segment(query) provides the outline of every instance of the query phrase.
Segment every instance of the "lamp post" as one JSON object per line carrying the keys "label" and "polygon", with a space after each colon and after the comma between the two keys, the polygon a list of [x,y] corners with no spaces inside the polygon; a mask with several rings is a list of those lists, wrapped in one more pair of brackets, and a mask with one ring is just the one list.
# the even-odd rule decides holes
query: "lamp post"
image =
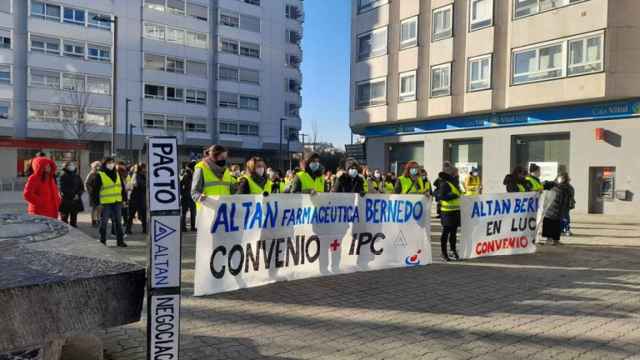
{"label": "lamp post", "polygon": [[132,100],[126,97],[125,102],[125,150],[127,155],[125,155],[131,159],[129,160],[133,160],[131,155],[130,150],[132,144],[130,140],[130,134],[132,139],[132,132],[130,131],[129,120],[129,104]]}
{"label": "lamp post", "polygon": [[283,130],[284,122],[288,119],[284,118],[280,118],[280,123],[279,152],[279,169],[283,170],[284,166],[283,147],[283,136],[284,128]]}
{"label": "lamp post", "polygon": [[112,63],[112,123],[111,146],[111,155],[115,157],[116,151],[116,147],[115,143],[116,139],[117,121],[117,60],[118,48],[117,44],[118,40],[118,17],[116,16],[111,17],[96,15],[92,19],[96,21],[107,22],[113,24],[112,41],[113,46]]}

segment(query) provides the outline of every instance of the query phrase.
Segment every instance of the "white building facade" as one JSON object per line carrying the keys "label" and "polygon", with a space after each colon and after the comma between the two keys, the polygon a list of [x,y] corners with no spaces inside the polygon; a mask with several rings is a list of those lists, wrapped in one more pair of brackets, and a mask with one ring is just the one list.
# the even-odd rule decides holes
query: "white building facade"
{"label": "white building facade", "polygon": [[89,163],[110,153],[113,122],[116,126],[115,147],[118,155],[132,159],[141,159],[147,135],[178,136],[183,162],[200,155],[204,147],[216,143],[229,147],[233,162],[241,162],[248,156],[257,154],[273,161],[280,155],[287,158],[287,146],[291,152],[302,150],[296,137],[301,125],[299,114],[301,82],[303,0],[105,0],[0,0],[0,165],[3,169],[2,177],[23,176],[25,162],[41,149],[58,161],[76,160],[84,173]]}

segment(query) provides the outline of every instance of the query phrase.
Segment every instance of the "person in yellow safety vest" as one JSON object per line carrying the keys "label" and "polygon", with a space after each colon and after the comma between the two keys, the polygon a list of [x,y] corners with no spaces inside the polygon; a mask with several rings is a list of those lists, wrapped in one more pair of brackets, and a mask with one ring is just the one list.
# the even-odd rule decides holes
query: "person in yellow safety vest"
{"label": "person in yellow safety vest", "polygon": [[473,168],[469,175],[466,178],[464,182],[465,194],[467,196],[476,196],[482,194],[482,185],[481,178],[479,174],[479,170],[477,168]]}
{"label": "person in yellow safety vest", "polygon": [[355,193],[365,196],[365,191],[364,189],[366,181],[364,177],[360,173],[360,167],[357,161],[352,158],[345,159],[344,167],[345,171],[338,177],[331,188],[331,192],[338,193]]}
{"label": "person in yellow safety vest", "polygon": [[524,179],[529,183],[531,191],[540,192],[544,191],[544,187],[543,183],[539,180],[541,170],[539,166],[535,163],[531,163],[529,167],[529,175]]}
{"label": "person in yellow safety vest", "polygon": [[420,176],[423,182],[424,189],[424,193],[427,195],[432,196],[433,192],[431,183],[428,178],[428,174],[426,170],[422,167],[420,169]]}
{"label": "person in yellow safety vest", "polygon": [[320,158],[318,154],[314,152],[310,152],[305,155],[300,162],[300,168],[301,170],[296,173],[292,183],[290,192],[295,193],[299,193],[314,194],[328,191],[325,186],[324,170],[320,162]]}
{"label": "person in yellow safety vest", "polygon": [[389,194],[394,194],[395,192],[395,185],[397,180],[394,174],[390,172],[389,172],[385,174],[384,179],[384,193]]}
{"label": "person in yellow safety vest", "polygon": [[419,164],[415,161],[409,161],[405,166],[403,173],[403,175],[399,177],[395,185],[394,190],[395,194],[425,194],[425,187],[422,179],[419,172]]}
{"label": "person in yellow safety vest", "polygon": [[266,165],[264,160],[259,157],[252,157],[245,163],[246,174],[238,179],[236,194],[247,194],[268,196],[272,191],[272,182],[266,174]]}
{"label": "person in yellow safety vest", "polygon": [[111,157],[107,157],[102,161],[103,167],[98,171],[93,188],[95,193],[102,208],[99,232],[101,243],[106,246],[106,234],[108,221],[111,220],[115,231],[117,242],[117,246],[122,247],[127,246],[124,240],[122,217],[122,209],[123,203],[126,197],[126,190],[124,181],[116,169],[115,160]]}
{"label": "person in yellow safety vest", "polygon": [[526,173],[525,169],[521,166],[516,166],[513,170],[511,174],[506,175],[503,181],[507,192],[526,192],[531,191],[531,187],[530,183],[526,179]]}
{"label": "person in yellow safety vest", "polygon": [[[442,227],[441,242],[441,247],[442,259],[447,262],[451,261],[452,256],[454,260],[460,260],[456,247],[457,237],[457,231],[461,221],[460,216],[460,205],[462,193],[459,182],[458,169],[453,166],[449,162],[445,162],[443,166],[443,170],[439,175],[435,192],[437,201],[439,202],[441,214],[440,218]],[[447,250],[447,242],[449,243],[450,253]]]}
{"label": "person in yellow safety vest", "polygon": [[222,196],[234,194],[236,182],[227,166],[228,153],[225,147],[218,145],[213,145],[205,151],[206,157],[195,165],[191,190],[191,197],[196,203],[198,209],[201,201],[210,196]]}
{"label": "person in yellow safety vest", "polygon": [[293,181],[295,177],[295,172],[292,170],[287,170],[286,174],[285,175],[283,183],[284,183],[284,193],[289,193],[292,191],[292,187]]}
{"label": "person in yellow safety vest", "polygon": [[367,179],[368,187],[367,192],[375,194],[376,193],[380,194],[385,193],[384,179],[383,178],[380,170],[376,168],[373,172],[372,176],[371,176]]}

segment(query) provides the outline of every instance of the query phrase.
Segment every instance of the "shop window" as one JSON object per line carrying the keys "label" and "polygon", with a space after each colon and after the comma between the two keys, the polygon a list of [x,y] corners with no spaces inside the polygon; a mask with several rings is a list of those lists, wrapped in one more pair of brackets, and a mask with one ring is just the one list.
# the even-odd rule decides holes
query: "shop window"
{"label": "shop window", "polygon": [[511,147],[511,169],[520,166],[528,168],[529,164],[533,162],[545,169],[542,180],[554,180],[558,173],[565,172],[569,169],[570,163],[570,133],[549,133],[551,134],[523,135],[512,136]]}
{"label": "shop window", "polygon": [[387,144],[388,171],[398,174],[402,174],[403,169],[407,162],[411,161],[415,161],[422,166],[424,163],[424,143],[420,142],[415,143],[399,143]]}

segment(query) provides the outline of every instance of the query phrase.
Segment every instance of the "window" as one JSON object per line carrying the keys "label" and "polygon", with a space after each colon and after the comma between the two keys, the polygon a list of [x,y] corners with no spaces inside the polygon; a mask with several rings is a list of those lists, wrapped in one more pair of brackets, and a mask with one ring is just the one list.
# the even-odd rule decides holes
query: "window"
{"label": "window", "polygon": [[0,49],[10,49],[11,47],[11,32],[10,30],[0,29]]}
{"label": "window", "polygon": [[286,30],[286,39],[288,43],[293,44],[299,45],[302,38],[302,37],[297,31],[293,30]]}
{"label": "window", "polygon": [[224,92],[219,92],[218,96],[219,98],[219,102],[218,106],[221,108],[238,108],[238,97],[236,94]]}
{"label": "window", "polygon": [[166,60],[166,72],[179,73],[184,73],[185,68],[185,64],[184,60],[176,58],[171,57],[167,57]]}
{"label": "window", "polygon": [[183,45],[185,42],[185,30],[170,27],[166,27],[166,38],[165,38],[167,42],[172,43]]}
{"label": "window", "polygon": [[98,94],[109,95],[111,94],[111,83],[110,79],[97,77],[88,76],[86,85],[87,87],[87,92]]}
{"label": "window", "polygon": [[240,55],[250,57],[256,58],[260,58],[260,45],[249,43],[244,42],[240,43]]}
{"label": "window", "polygon": [[237,135],[238,131],[238,127],[236,123],[228,122],[220,122],[219,131],[220,134],[224,134]]}
{"label": "window", "polygon": [[79,58],[84,58],[85,56],[85,47],[83,43],[65,40],[63,44],[64,44],[64,53],[63,51],[64,56],[74,57]]}
{"label": "window", "polygon": [[144,87],[144,95],[146,99],[157,99],[164,100],[165,90],[164,86],[160,86],[145,84]]}
{"label": "window", "polygon": [[206,33],[199,33],[188,31],[186,33],[186,45],[188,46],[206,49],[208,48],[208,37]]}
{"label": "window", "polygon": [[245,69],[239,69],[239,81],[242,82],[250,83],[255,84],[259,84],[260,82],[260,78],[259,71],[255,70]]}
{"label": "window", "polygon": [[294,5],[287,4],[285,10],[285,16],[290,19],[296,20],[300,19],[303,15],[302,11],[296,6]]}
{"label": "window", "polygon": [[568,41],[568,65],[567,74],[570,76],[575,75],[602,71],[603,67],[603,45],[602,47],[603,39],[602,35]]}
{"label": "window", "polygon": [[164,129],[165,127],[165,123],[164,125],[165,120],[163,115],[149,114],[145,113],[143,116],[144,120],[144,127],[147,128]]}
{"label": "window", "polygon": [[380,105],[386,103],[386,80],[373,80],[368,82],[357,84],[357,107],[365,107],[369,106]]}
{"label": "window", "polygon": [[0,101],[0,119],[8,119],[10,114],[10,102],[6,101]]}
{"label": "window", "polygon": [[42,121],[60,121],[60,109],[58,105],[42,104],[31,104],[29,111],[29,117],[31,120]]}
{"label": "window", "polygon": [[260,6],[261,2],[260,0],[244,0],[245,3],[253,5]]}
{"label": "window", "polygon": [[166,7],[166,11],[177,15],[184,15],[185,13],[185,0],[167,0]]}
{"label": "window", "polygon": [[491,26],[493,22],[493,0],[470,0],[470,13],[469,28],[471,31],[480,29],[486,27]]}
{"label": "window", "polygon": [[301,85],[299,81],[295,79],[285,79],[285,91],[295,93],[299,93],[301,89]]}
{"label": "window", "polygon": [[190,60],[187,60],[186,74],[202,78],[207,78],[208,70],[207,72],[208,65],[206,62],[202,62]]}
{"label": "window", "polygon": [[239,15],[222,11],[221,10],[220,17],[220,25],[228,26],[229,27],[239,28],[240,24],[240,20]]}
{"label": "window", "polygon": [[358,0],[358,12],[362,12],[378,7],[387,3],[387,0]]}
{"label": "window", "polygon": [[220,65],[218,69],[218,76],[219,80],[236,81],[238,81],[238,78],[239,70],[235,68],[223,65]]}
{"label": "window", "polygon": [[144,26],[144,37],[155,40],[164,41],[165,37],[165,27],[162,25],[149,23],[145,23]]}
{"label": "window", "polygon": [[30,68],[31,79],[31,86],[47,87],[49,88],[60,89],[60,73],[56,71],[52,71]]}
{"label": "window", "polygon": [[167,130],[172,131],[183,131],[184,129],[184,122],[183,118],[175,116],[167,116],[166,122],[166,126]]}
{"label": "window", "polygon": [[220,46],[220,51],[223,52],[229,53],[238,54],[239,45],[237,41],[228,39],[221,39]]}
{"label": "window", "polygon": [[400,95],[400,101],[412,101],[416,99],[416,71],[413,71],[400,74],[400,92],[399,97]]}
{"label": "window", "polygon": [[433,66],[431,69],[431,97],[450,96],[451,72],[451,64],[443,64],[445,65]]}
{"label": "window", "polygon": [[109,110],[93,109],[90,108],[86,110],[85,120],[89,123],[101,126],[107,126],[111,124],[111,113]]}
{"label": "window", "polygon": [[93,44],[87,44],[88,54],[88,58],[92,60],[104,62],[111,62],[111,51],[110,47]]}
{"label": "window", "polygon": [[187,3],[187,15],[197,19],[199,20],[208,21],[208,7],[206,6],[192,3],[188,2],[190,3]]}
{"label": "window", "polygon": [[144,54],[144,68],[148,70],[152,70],[163,71],[165,70],[165,57],[160,55],[148,54]]}
{"label": "window", "polygon": [[84,26],[85,24],[85,12],[84,10],[67,7],[64,7],[64,15],[63,22],[65,23],[69,23]]}
{"label": "window", "polygon": [[516,51],[514,54],[514,66],[513,83],[516,84],[549,79],[558,78],[563,75],[563,43],[556,43],[531,49]]}
{"label": "window", "polygon": [[515,0],[514,5],[514,18],[519,18],[537,14],[538,13],[550,10],[556,8],[562,7],[586,1],[587,0]]}
{"label": "window", "polygon": [[197,121],[201,121],[203,122],[207,120],[203,119],[201,120],[195,119],[187,118],[187,121],[185,125],[187,133],[188,132],[193,132],[206,133],[207,131],[207,127],[205,123],[196,122],[192,122],[193,120]]}
{"label": "window", "polygon": [[299,117],[299,115],[300,105],[296,103],[285,103],[285,116],[290,117]]}
{"label": "window", "polygon": [[11,0],[0,0],[0,12],[9,13],[11,13]]}
{"label": "window", "polygon": [[432,23],[432,41],[436,41],[441,40],[452,37],[453,33],[452,29],[452,22],[453,6],[449,5],[438,9],[433,10]]}
{"label": "window", "polygon": [[253,16],[241,14],[240,17],[240,28],[244,30],[255,32],[260,32],[261,30],[261,25],[260,18]]}
{"label": "window", "polygon": [[239,98],[239,108],[242,109],[248,110],[259,111],[259,98],[254,96],[250,96],[240,95]]}
{"label": "window", "polygon": [[65,121],[75,121],[84,119],[84,114],[80,108],[79,106],[62,106],[61,111],[62,109],[62,119]]}
{"label": "window", "polygon": [[43,52],[41,53],[60,55],[60,40],[58,39],[41,37],[31,35],[31,51],[38,52]]}
{"label": "window", "polygon": [[400,25],[400,48],[406,48],[417,45],[418,20],[418,17],[415,17],[402,21]]}
{"label": "window", "polygon": [[31,1],[31,15],[35,17],[39,17],[43,18],[47,20],[60,21],[61,15],[61,10],[60,6],[51,4],[47,4],[43,2],[39,1]]}
{"label": "window", "polygon": [[206,105],[207,99],[207,95],[206,91],[189,89],[187,90],[186,91],[186,102],[188,103]]}
{"label": "window", "polygon": [[290,67],[295,68],[299,68],[301,61],[300,57],[296,55],[292,54],[287,54],[284,56],[286,56],[285,60],[287,66]]}
{"label": "window", "polygon": [[486,56],[478,57],[469,59],[468,64],[468,92],[487,89],[491,88],[492,58],[491,54]]}
{"label": "window", "polygon": [[111,15],[105,15],[92,12],[88,12],[88,26],[99,29],[107,30],[111,30]]}
{"label": "window", "polygon": [[153,10],[165,12],[165,0],[145,0],[145,7]]}
{"label": "window", "polygon": [[170,101],[184,102],[184,89],[180,88],[173,87],[167,86],[166,89],[166,99]]}
{"label": "window", "polygon": [[0,83],[4,83],[9,84],[11,83],[11,65],[7,64],[0,64]]}
{"label": "window", "polygon": [[257,125],[245,124],[239,124],[238,129],[238,135],[253,136],[259,136],[259,128]]}
{"label": "window", "polygon": [[85,91],[85,76],[83,75],[67,73],[63,73],[62,80],[62,86],[63,90],[79,92]]}
{"label": "window", "polygon": [[357,45],[358,43],[358,60],[361,61],[365,59],[386,54],[387,50],[387,31],[386,27],[381,29],[375,30],[358,36]]}

